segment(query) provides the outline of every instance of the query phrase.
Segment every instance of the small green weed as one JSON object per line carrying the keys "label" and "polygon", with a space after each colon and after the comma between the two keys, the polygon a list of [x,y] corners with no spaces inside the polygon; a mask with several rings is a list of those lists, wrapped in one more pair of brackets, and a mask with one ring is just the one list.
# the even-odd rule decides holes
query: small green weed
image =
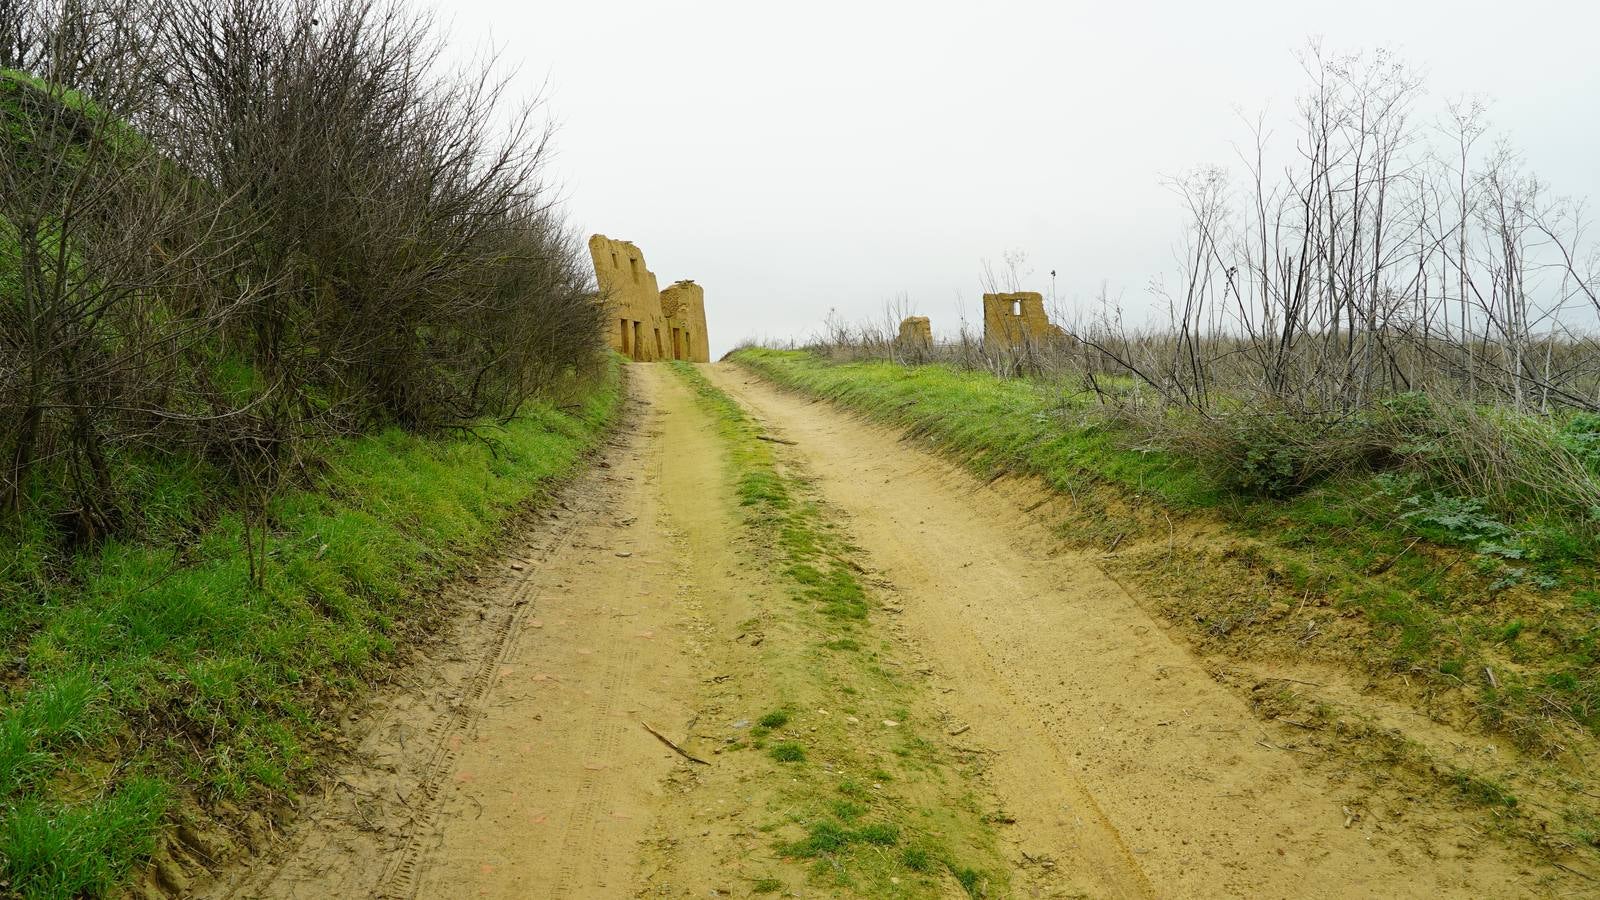
{"label": "small green weed", "polygon": [[778,762],[791,763],[802,762],[807,758],[804,748],[796,742],[782,742],[772,746],[769,750],[769,755]]}
{"label": "small green weed", "polygon": [[907,847],[902,850],[900,860],[902,865],[912,871],[922,873],[932,872],[935,868],[936,862],[932,855],[927,849],[919,847]]}
{"label": "small green weed", "polygon": [[1508,790],[1488,779],[1482,778],[1463,771],[1454,773],[1452,780],[1460,794],[1472,803],[1488,806],[1516,807],[1518,800]]}
{"label": "small green weed", "polygon": [[864,826],[856,831],[856,838],[863,842],[879,846],[892,846],[898,843],[900,835],[897,827],[890,823],[875,823]]}
{"label": "small green weed", "polygon": [[831,807],[833,814],[839,819],[846,822],[852,822],[866,813],[866,807],[847,801],[835,801]]}

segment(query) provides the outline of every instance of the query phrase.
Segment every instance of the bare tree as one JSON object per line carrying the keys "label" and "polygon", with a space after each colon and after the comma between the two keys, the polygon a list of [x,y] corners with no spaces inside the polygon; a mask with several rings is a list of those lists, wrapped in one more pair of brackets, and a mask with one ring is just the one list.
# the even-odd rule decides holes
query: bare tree
{"label": "bare tree", "polygon": [[67,486],[78,532],[91,537],[117,526],[117,459],[142,449],[191,453],[226,464],[258,518],[308,438],[395,423],[414,429],[467,428],[514,416],[528,397],[593,365],[602,349],[602,311],[579,246],[542,178],[552,138],[537,101],[514,105],[492,58],[469,70],[447,65],[431,18],[388,0],[38,0],[0,7],[0,62],[29,74],[0,75],[0,113],[11,137],[0,144],[0,431],[7,467],[0,491],[13,514],[25,506],[31,476]]}

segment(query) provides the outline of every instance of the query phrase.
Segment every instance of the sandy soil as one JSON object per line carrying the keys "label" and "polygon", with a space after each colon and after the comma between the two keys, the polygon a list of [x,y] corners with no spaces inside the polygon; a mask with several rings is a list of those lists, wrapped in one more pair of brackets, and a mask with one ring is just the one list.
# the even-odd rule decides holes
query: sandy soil
{"label": "sandy soil", "polygon": [[[215,897],[605,897],[629,895],[651,807],[670,768],[684,762],[645,727],[645,722],[675,742],[688,730],[695,690],[693,673],[699,604],[732,577],[727,536],[709,532],[704,519],[722,523],[726,504],[706,503],[727,479],[715,433],[696,419],[687,392],[663,370],[634,367],[631,430],[616,441],[593,471],[565,492],[553,520],[463,588],[468,609],[449,638],[410,668],[406,685],[378,699],[353,725],[358,757],[330,780],[326,796],[309,801],[300,821],[249,863],[223,874],[203,895]],[[662,390],[673,391],[672,404],[658,402]]]}
{"label": "sandy soil", "polygon": [[[592,472],[569,488],[551,520],[461,588],[465,612],[445,638],[347,727],[357,749],[291,827],[206,887],[208,897],[588,897],[744,895],[732,871],[772,846],[742,814],[750,787],[734,761],[696,768],[645,728],[645,723],[692,753],[711,755],[712,730],[704,723],[758,694],[737,656],[765,581],[738,551],[738,521],[719,438],[680,380],[663,366],[633,366],[631,423]],[[949,723],[950,745],[976,759],[979,789],[1005,811],[1017,892],[1025,896],[1164,897],[1536,896],[1532,874],[1489,847],[1461,854],[1447,840],[1347,813],[1348,791],[1275,734],[1088,557],[1062,550],[1013,491],[996,490],[946,462],[827,406],[778,391],[740,370],[718,365],[706,373],[782,438],[781,458],[816,477],[820,493],[845,516],[908,652],[921,659],[928,701]]]}

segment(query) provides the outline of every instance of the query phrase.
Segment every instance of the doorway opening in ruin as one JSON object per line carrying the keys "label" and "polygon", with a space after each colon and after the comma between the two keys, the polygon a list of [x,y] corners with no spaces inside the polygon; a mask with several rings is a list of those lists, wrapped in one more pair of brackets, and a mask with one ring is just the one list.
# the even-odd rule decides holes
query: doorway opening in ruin
{"label": "doorway opening in ruin", "polygon": [[659,328],[653,328],[657,358],[665,357],[661,333]]}
{"label": "doorway opening in ruin", "polygon": [[629,323],[627,319],[620,319],[620,339],[621,351],[624,356],[631,356],[631,351],[629,327]]}
{"label": "doorway opening in ruin", "polygon": [[682,342],[682,329],[675,327],[671,329],[671,336],[673,347],[673,359],[680,360],[684,358]]}
{"label": "doorway opening in ruin", "polygon": [[642,360],[642,354],[640,346],[641,332],[641,323],[635,319],[632,324],[632,343],[633,349],[632,358],[638,360]]}

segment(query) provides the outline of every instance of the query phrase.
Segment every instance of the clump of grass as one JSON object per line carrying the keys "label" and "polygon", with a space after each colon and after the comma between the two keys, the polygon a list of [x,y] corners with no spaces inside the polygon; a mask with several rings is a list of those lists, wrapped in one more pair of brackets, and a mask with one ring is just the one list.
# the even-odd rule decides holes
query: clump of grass
{"label": "clump of grass", "polygon": [[783,890],[784,886],[783,882],[777,878],[768,876],[755,879],[752,883],[751,888],[752,893],[757,894],[768,894],[777,893]]}
{"label": "clump of grass", "polygon": [[1465,799],[1480,805],[1491,806],[1516,807],[1519,801],[1509,790],[1493,781],[1463,771],[1454,773],[1452,779],[1457,789]]}
{"label": "clump of grass", "polygon": [[779,709],[770,712],[762,716],[758,721],[759,725],[768,729],[778,729],[783,727],[789,723],[790,719],[790,715],[787,710]]}
{"label": "clump of grass", "polygon": [[831,821],[822,821],[811,825],[807,837],[784,848],[787,855],[806,858],[838,852],[854,841],[854,835],[850,830]]}
{"label": "clump of grass", "polygon": [[901,865],[914,872],[925,873],[934,871],[936,862],[931,852],[925,848],[919,847],[907,847],[902,850],[900,857]]}
{"label": "clump of grass", "polygon": [[783,848],[785,855],[804,858],[812,858],[839,852],[854,844],[864,844],[887,847],[896,845],[900,839],[900,829],[891,823],[872,823],[855,830],[827,819],[815,823],[811,826],[806,837]]}
{"label": "clump of grass", "polygon": [[131,777],[100,798],[82,804],[56,804],[30,798],[11,810],[0,825],[0,843],[5,855],[6,886],[18,895],[33,898],[65,898],[110,895],[135,865],[154,850],[156,833],[164,815],[169,793],[168,787],[154,778]]}
{"label": "clump of grass", "polygon": [[966,867],[950,866],[950,871],[962,888],[970,897],[979,898],[986,895],[985,887],[986,877],[984,873],[974,868]]}
{"label": "clump of grass", "polygon": [[830,806],[833,813],[840,821],[851,822],[859,818],[867,812],[866,807],[847,801],[836,801]]}
{"label": "clump of grass", "polygon": [[772,746],[769,750],[769,755],[778,762],[790,763],[801,762],[807,758],[804,748],[796,742],[782,742]]}
{"label": "clump of grass", "polygon": [[862,827],[855,832],[857,839],[863,842],[879,846],[892,846],[898,843],[900,836],[899,829],[891,823],[874,823]]}

